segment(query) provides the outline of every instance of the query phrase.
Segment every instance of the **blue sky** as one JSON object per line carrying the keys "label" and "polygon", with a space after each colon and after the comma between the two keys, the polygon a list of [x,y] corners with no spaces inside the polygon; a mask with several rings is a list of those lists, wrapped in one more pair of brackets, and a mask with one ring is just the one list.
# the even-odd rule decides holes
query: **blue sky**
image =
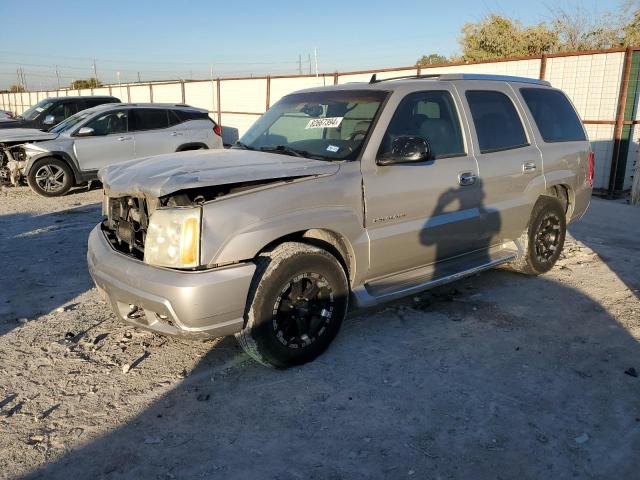
{"label": "blue sky", "polygon": [[[73,79],[91,77],[94,56],[99,78],[104,82],[115,82],[119,70],[122,80],[136,80],[139,71],[142,79],[207,78],[212,65],[215,76],[298,73],[298,55],[302,54],[304,71],[309,71],[308,56],[317,47],[320,72],[409,65],[425,52],[449,55],[458,51],[457,39],[463,23],[478,20],[493,12],[520,19],[525,24],[541,22],[550,16],[550,6],[577,6],[576,1],[484,0],[426,1],[412,0],[326,0],[314,2],[292,1],[147,1],[24,1],[0,0],[0,89],[16,82],[16,68],[23,67],[29,89],[56,85],[55,65],[59,66],[61,84],[66,85]],[[614,11],[621,3],[617,1],[586,0],[580,3],[593,12]]]}

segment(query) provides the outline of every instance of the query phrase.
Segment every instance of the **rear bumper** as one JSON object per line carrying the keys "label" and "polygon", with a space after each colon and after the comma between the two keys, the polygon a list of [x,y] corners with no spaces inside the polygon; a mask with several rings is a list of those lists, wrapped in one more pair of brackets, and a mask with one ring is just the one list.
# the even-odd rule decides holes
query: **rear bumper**
{"label": "rear bumper", "polygon": [[203,271],[179,271],[151,266],[115,251],[108,242],[99,225],[94,228],[89,237],[87,258],[89,271],[96,285],[103,292],[119,319],[131,325],[164,334],[187,337],[208,338],[230,335],[242,330],[243,318],[249,288],[255,269],[253,262]]}
{"label": "rear bumper", "polygon": [[587,185],[589,184],[585,184],[581,187],[576,189],[575,194],[573,211],[571,213],[571,217],[568,222],[570,222],[581,219],[586,212],[590,204],[593,188]]}

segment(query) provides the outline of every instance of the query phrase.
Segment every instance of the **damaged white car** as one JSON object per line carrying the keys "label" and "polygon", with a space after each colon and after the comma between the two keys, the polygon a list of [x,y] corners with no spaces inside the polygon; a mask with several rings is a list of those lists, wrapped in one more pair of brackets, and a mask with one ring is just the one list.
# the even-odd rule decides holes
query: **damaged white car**
{"label": "damaged white car", "polygon": [[73,186],[96,179],[99,168],[123,161],[178,151],[222,148],[221,127],[208,117],[208,111],[184,105],[150,104],[128,104],[110,103],[84,110],[70,117],[46,132],[28,129],[14,129],[0,133],[0,180],[15,185],[26,179],[32,190],[43,196],[50,197],[63,195]]}

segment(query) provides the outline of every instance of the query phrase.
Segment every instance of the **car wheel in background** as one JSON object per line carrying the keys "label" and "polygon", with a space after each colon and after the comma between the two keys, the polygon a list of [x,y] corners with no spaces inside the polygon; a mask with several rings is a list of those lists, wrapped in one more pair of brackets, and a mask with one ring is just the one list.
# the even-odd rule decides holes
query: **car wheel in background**
{"label": "car wheel in background", "polygon": [[519,272],[532,275],[538,275],[549,271],[559,258],[563,248],[566,234],[566,215],[562,205],[557,198],[549,196],[541,196],[536,203],[533,208],[527,229],[519,239],[523,251],[517,260],[509,263],[508,267]]}
{"label": "car wheel in background", "polygon": [[35,162],[32,166],[27,177],[28,183],[32,190],[42,196],[49,197],[60,196],[66,193],[74,184],[73,173],[71,169],[66,162],[56,158],[51,157],[41,159]]}
{"label": "car wheel in background", "polygon": [[256,273],[249,294],[245,328],[235,336],[246,353],[264,365],[284,368],[309,362],[325,351],[337,334],[347,311],[349,290],[345,271],[335,257],[326,251],[310,245],[294,242],[287,242],[258,257]]}

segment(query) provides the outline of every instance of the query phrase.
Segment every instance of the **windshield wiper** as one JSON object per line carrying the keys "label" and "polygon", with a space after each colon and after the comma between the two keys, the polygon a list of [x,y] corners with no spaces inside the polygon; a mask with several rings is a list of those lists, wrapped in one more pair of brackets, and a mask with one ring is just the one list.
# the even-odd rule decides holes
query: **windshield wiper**
{"label": "windshield wiper", "polygon": [[305,150],[301,150],[297,149],[284,145],[278,145],[272,147],[268,146],[260,148],[260,151],[269,152],[282,153],[302,158],[308,158],[322,160],[326,160],[324,157],[316,155],[311,154]]}
{"label": "windshield wiper", "polygon": [[233,146],[235,147],[239,147],[243,149],[250,150],[255,150],[255,148],[248,145],[242,142],[238,141],[237,140]]}

